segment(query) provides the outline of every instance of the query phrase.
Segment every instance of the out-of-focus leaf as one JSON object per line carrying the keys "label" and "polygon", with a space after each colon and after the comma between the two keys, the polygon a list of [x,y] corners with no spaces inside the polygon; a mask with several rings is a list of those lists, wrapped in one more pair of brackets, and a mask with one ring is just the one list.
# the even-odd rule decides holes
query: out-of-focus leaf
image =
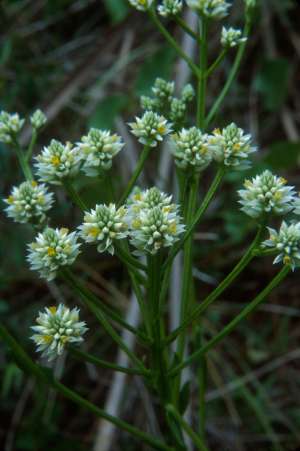
{"label": "out-of-focus leaf", "polygon": [[264,160],[272,169],[278,169],[282,170],[291,168],[299,163],[300,155],[300,142],[281,141],[274,144],[270,146],[270,149]]}
{"label": "out-of-focus leaf", "polygon": [[129,9],[128,5],[125,0],[104,0],[104,3],[107,10],[111,17],[112,23],[116,24],[122,22],[126,17],[128,13]]}
{"label": "out-of-focus leaf", "polygon": [[23,373],[15,363],[9,363],[5,368],[2,381],[1,390],[1,396],[5,398],[6,397],[8,396],[11,391],[15,388],[20,388],[23,377]]}
{"label": "out-of-focus leaf", "polygon": [[264,107],[270,111],[275,111],[282,106],[286,98],[289,78],[289,62],[284,59],[265,60],[254,82],[255,87],[262,97]]}
{"label": "out-of-focus leaf", "polygon": [[107,129],[113,128],[115,117],[128,105],[128,97],[125,95],[120,95],[116,94],[105,98],[103,101],[101,101],[95,110],[88,123],[89,127],[93,127],[98,128]]}
{"label": "out-of-focus leaf", "polygon": [[172,65],[175,55],[174,51],[168,47],[164,47],[150,57],[146,59],[141,68],[137,77],[135,91],[138,96],[149,94],[150,90],[153,85],[156,78],[159,77],[166,79],[170,79],[171,75]]}
{"label": "out-of-focus leaf", "polygon": [[12,53],[12,41],[9,37],[8,39],[4,40],[2,48],[0,48],[0,66],[4,65],[9,59]]}

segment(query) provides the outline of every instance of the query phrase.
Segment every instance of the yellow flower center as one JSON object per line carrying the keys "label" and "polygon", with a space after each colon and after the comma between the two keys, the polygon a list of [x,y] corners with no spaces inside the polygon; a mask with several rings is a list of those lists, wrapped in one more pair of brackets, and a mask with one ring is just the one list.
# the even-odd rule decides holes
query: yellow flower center
{"label": "yellow flower center", "polygon": [[177,230],[177,226],[176,222],[172,222],[174,223],[170,224],[169,228],[169,232],[173,234],[175,234]]}
{"label": "yellow flower center", "polygon": [[166,127],[164,125],[160,125],[157,129],[157,131],[161,134],[165,133],[166,131]]}
{"label": "yellow flower center", "polygon": [[147,4],[147,0],[138,0],[138,3],[143,6],[145,6]]}
{"label": "yellow flower center", "polygon": [[53,314],[55,314],[57,310],[57,307],[55,306],[51,306],[50,308],[49,306],[49,311]]}
{"label": "yellow flower center", "polygon": [[58,166],[60,163],[60,158],[58,156],[54,156],[51,158],[51,162],[54,166]]}
{"label": "yellow flower center", "polygon": [[44,343],[49,344],[53,341],[53,337],[50,335],[45,335],[41,338],[43,339]]}
{"label": "yellow flower center", "polygon": [[56,255],[56,251],[53,247],[49,246],[51,247],[48,247],[47,252],[50,257],[52,257]]}
{"label": "yellow flower center", "polygon": [[217,128],[213,130],[213,134],[216,135],[221,135],[221,130],[218,128]]}
{"label": "yellow flower center", "polygon": [[135,230],[136,229],[140,228],[141,224],[141,221],[137,219],[135,219],[134,221],[133,219],[132,226]]}
{"label": "yellow flower center", "polygon": [[283,259],[283,263],[286,265],[289,265],[291,262],[291,258],[289,256],[285,256]]}
{"label": "yellow flower center", "polygon": [[241,145],[238,143],[237,143],[233,145],[233,150],[237,152],[238,151],[241,149]]}
{"label": "yellow flower center", "polygon": [[37,182],[36,181],[32,181],[31,183],[32,187],[36,187],[37,186]]}
{"label": "yellow flower center", "polygon": [[284,177],[280,177],[280,179],[279,179],[282,184],[286,184],[287,182],[287,181]]}
{"label": "yellow flower center", "polygon": [[14,197],[11,195],[10,195],[7,200],[8,203],[11,204],[14,202]]}
{"label": "yellow flower center", "polygon": [[280,200],[282,199],[282,193],[280,192],[276,192],[274,196],[274,199],[279,201]]}
{"label": "yellow flower center", "polygon": [[100,232],[100,229],[99,228],[95,226],[96,227],[92,227],[88,230],[88,234],[95,238],[97,237]]}

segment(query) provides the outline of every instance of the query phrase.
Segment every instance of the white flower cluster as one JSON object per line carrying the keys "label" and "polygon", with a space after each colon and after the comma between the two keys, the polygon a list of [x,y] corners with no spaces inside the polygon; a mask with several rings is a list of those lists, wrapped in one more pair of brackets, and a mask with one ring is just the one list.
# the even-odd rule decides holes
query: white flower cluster
{"label": "white flower cluster", "polygon": [[81,162],[81,157],[77,148],[70,143],[63,144],[58,141],[53,139],[48,147],[44,147],[43,151],[36,158],[36,163],[35,165],[38,178],[43,182],[60,185],[64,179],[74,177],[78,174]]}
{"label": "white flower cluster", "polygon": [[179,240],[181,234],[184,232],[185,228],[178,213],[178,206],[171,203],[172,197],[160,192],[156,187],[142,192],[137,192],[133,194],[129,202],[130,233],[131,243],[138,251],[134,252],[138,255],[142,255],[146,253],[155,254],[164,247],[169,247]]}
{"label": "white flower cluster", "polygon": [[47,118],[43,112],[39,109],[38,109],[31,115],[30,120],[32,127],[36,130],[37,130],[43,127],[47,121]]}
{"label": "white flower cluster", "polygon": [[83,161],[82,170],[89,176],[95,176],[99,174],[99,170],[109,170],[112,165],[112,160],[120,151],[123,148],[124,144],[121,139],[117,134],[111,134],[109,131],[92,128],[87,135],[81,138],[81,142],[77,144],[79,151],[79,153]]}
{"label": "white flower cluster", "polygon": [[300,265],[300,223],[293,223],[289,225],[284,220],[278,232],[270,227],[269,229],[270,235],[269,239],[263,242],[263,246],[272,249],[278,253],[274,261],[274,264],[282,262],[287,265],[291,266],[293,270]]}
{"label": "white flower cluster", "polygon": [[151,6],[153,2],[153,0],[129,0],[129,3],[138,10],[141,11],[147,11]]}
{"label": "white flower cluster", "polygon": [[221,37],[221,43],[223,47],[227,48],[231,48],[236,46],[242,43],[247,41],[247,37],[243,35],[241,30],[240,29],[236,29],[232,27],[228,28],[224,27],[222,28]]}
{"label": "white flower cluster", "polygon": [[26,181],[17,187],[13,187],[12,191],[8,198],[4,200],[8,206],[5,210],[8,216],[16,222],[22,223],[26,223],[30,222],[35,223],[42,223],[46,217],[45,213],[50,209],[53,203],[53,194],[48,192],[46,186],[43,184],[38,184],[34,181]]}
{"label": "white flower cluster", "polygon": [[84,216],[84,222],[79,228],[81,236],[86,243],[99,243],[97,247],[98,252],[103,252],[108,251],[112,256],[114,253],[114,241],[122,239],[126,237],[128,233],[128,225],[126,221],[126,209],[123,207],[117,209],[115,204],[106,205],[102,204],[97,206],[89,212],[86,212]]}
{"label": "white flower cluster", "polygon": [[166,119],[162,116],[154,112],[150,111],[146,111],[141,118],[136,117],[136,122],[129,124],[132,130],[132,132],[138,139],[142,144],[147,145],[152,147],[156,147],[158,143],[163,140],[164,136],[168,135],[171,131],[171,126]]}
{"label": "white flower cluster", "polygon": [[173,16],[178,14],[182,11],[183,5],[183,4],[182,0],[163,0],[161,4],[157,7],[158,12],[161,16],[166,17]]}
{"label": "white flower cluster", "polygon": [[11,144],[14,140],[22,128],[24,124],[25,120],[20,118],[19,114],[15,113],[16,114],[10,114],[4,111],[1,111],[0,116],[0,141],[7,144]]}
{"label": "white flower cluster", "polygon": [[82,337],[88,329],[85,322],[79,321],[79,309],[75,308],[71,310],[62,304],[59,304],[58,308],[54,306],[48,308],[46,307],[44,312],[40,312],[36,320],[37,325],[30,327],[34,331],[34,335],[31,338],[37,346],[37,352],[41,352],[42,356],[46,357],[50,361],[61,355],[68,344],[77,344],[83,342],[83,338]]}
{"label": "white flower cluster", "polygon": [[221,130],[215,129],[208,139],[208,143],[212,150],[216,161],[225,165],[233,167],[239,166],[242,169],[250,166],[248,158],[250,154],[256,151],[256,147],[251,145],[252,139],[251,134],[245,134],[243,130],[233,123],[231,124]]}
{"label": "white flower cluster", "polygon": [[225,0],[185,0],[190,8],[195,9],[205,16],[212,19],[218,20],[223,18],[228,15],[228,9],[231,7],[230,3]]}
{"label": "white flower cluster", "polygon": [[171,140],[172,144],[171,150],[175,158],[176,165],[182,169],[194,168],[197,171],[201,171],[207,167],[212,160],[213,156],[208,144],[208,135],[201,132],[201,130],[195,127],[192,127],[188,129],[183,128],[179,133],[172,135]]}
{"label": "white flower cluster", "polygon": [[41,277],[49,281],[53,280],[55,278],[60,267],[70,265],[74,262],[80,252],[79,249],[80,245],[77,241],[77,236],[75,232],[69,233],[68,229],[64,228],[59,229],[47,228],[45,230],[37,235],[35,242],[29,244],[29,253],[27,258],[30,264],[31,269],[39,272]]}
{"label": "white flower cluster", "polygon": [[268,169],[260,175],[258,175],[251,180],[245,180],[244,185],[245,189],[238,191],[238,193],[241,199],[239,202],[242,206],[241,210],[253,218],[258,218],[264,215],[269,214],[284,215],[293,209],[294,205],[295,194],[294,187],[287,185],[287,182],[284,178],[273,175]]}

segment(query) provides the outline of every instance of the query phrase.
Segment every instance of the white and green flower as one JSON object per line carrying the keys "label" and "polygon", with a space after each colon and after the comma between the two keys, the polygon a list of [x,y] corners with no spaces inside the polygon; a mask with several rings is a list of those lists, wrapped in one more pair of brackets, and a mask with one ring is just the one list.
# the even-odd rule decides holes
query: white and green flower
{"label": "white and green flower", "polygon": [[227,16],[229,8],[230,8],[231,4],[225,0],[186,0],[189,7],[198,11],[205,16],[212,19],[219,20]]}
{"label": "white and green flower", "polygon": [[38,109],[31,115],[30,120],[31,124],[34,129],[37,130],[43,127],[47,121],[47,117],[46,116],[40,109]]}
{"label": "white and green flower", "polygon": [[53,203],[53,194],[48,192],[46,186],[43,184],[38,184],[34,181],[26,181],[17,187],[13,187],[10,195],[4,201],[8,206],[5,210],[8,217],[12,218],[15,222],[24,223],[42,223],[46,218],[46,213],[51,207]]}
{"label": "white and green flower", "polygon": [[162,141],[164,137],[168,135],[171,131],[171,126],[166,119],[162,116],[154,112],[150,111],[146,111],[141,118],[136,117],[136,122],[131,123],[129,124],[132,130],[132,132],[138,139],[142,144],[147,145],[151,147],[156,147],[158,143]]}
{"label": "white and green flower", "polygon": [[129,3],[138,10],[143,12],[148,10],[151,6],[153,2],[153,0],[129,0]]}
{"label": "white and green flower", "polygon": [[24,124],[25,120],[20,118],[19,114],[15,113],[14,114],[10,114],[5,111],[1,111],[0,116],[0,141],[7,144],[11,144],[16,138],[18,134],[22,128]]}
{"label": "white and green flower", "polygon": [[166,17],[173,16],[178,14],[182,11],[183,5],[183,4],[182,0],[163,0],[161,4],[157,7],[158,12],[161,16]]}
{"label": "white and green flower", "polygon": [[250,166],[249,155],[257,150],[256,147],[252,146],[252,136],[249,134],[245,134],[243,130],[233,123],[232,123],[221,130],[219,129],[214,129],[213,134],[208,137],[208,144],[213,153],[213,156],[216,161],[230,167],[239,167],[241,170]]}
{"label": "white and green flower", "polygon": [[117,209],[115,204],[106,205],[102,204],[97,206],[89,212],[85,212],[83,224],[79,227],[80,235],[85,242],[90,243],[96,243],[98,252],[103,252],[107,251],[113,255],[114,253],[114,241],[124,239],[128,234],[128,226],[126,218],[127,210],[123,207]]}
{"label": "white and green flower", "polygon": [[81,161],[81,157],[79,153],[78,148],[74,148],[71,143],[62,144],[62,143],[56,140],[52,139],[49,146],[44,148],[42,152],[36,157],[35,167],[38,178],[43,182],[60,185],[64,179],[74,178],[79,172]]}
{"label": "white and green flower", "polygon": [[195,127],[192,127],[188,129],[183,128],[180,132],[171,136],[171,141],[172,145],[171,150],[175,158],[176,165],[182,169],[194,168],[197,171],[201,171],[207,167],[212,160],[213,156],[212,152],[208,144],[208,135],[201,132],[201,130]]}
{"label": "white and green flower", "polygon": [[274,176],[268,169],[260,175],[258,175],[251,180],[245,180],[244,185],[245,189],[237,191],[241,199],[239,202],[242,206],[241,210],[251,217],[256,218],[260,217],[266,214],[284,215],[293,209],[293,205],[295,198],[295,194],[294,187],[287,185],[287,181],[282,177]]}
{"label": "white and green flower", "polygon": [[247,41],[247,37],[243,35],[242,31],[240,29],[236,29],[232,27],[228,28],[224,27],[222,28],[221,39],[221,43],[223,47],[227,48],[231,48],[236,46],[242,43]]}
{"label": "white and green flower", "polygon": [[79,309],[77,308],[70,309],[62,304],[59,304],[58,309],[56,306],[46,307],[44,312],[39,312],[38,316],[36,320],[37,325],[30,327],[34,331],[34,335],[31,338],[37,346],[37,352],[39,352],[50,361],[56,358],[62,354],[68,344],[72,345],[76,345],[83,342],[83,336],[88,329],[85,322],[79,320]]}
{"label": "white and green flower", "polygon": [[124,145],[121,139],[121,137],[116,134],[111,134],[109,131],[92,128],[87,135],[81,138],[81,142],[77,144],[83,163],[82,168],[86,175],[91,176],[95,176],[99,174],[99,170],[109,170],[112,166],[112,159],[120,152]]}
{"label": "white and green flower", "polygon": [[68,229],[64,228],[57,229],[50,228],[46,228],[43,232],[39,233],[33,243],[29,244],[29,253],[27,258],[31,269],[39,272],[41,277],[49,281],[53,280],[56,276],[58,271],[61,267],[72,265],[80,252],[79,249],[80,245],[77,241],[77,236],[76,232],[69,233]]}
{"label": "white and green flower", "polygon": [[270,235],[269,239],[262,243],[263,247],[269,248],[274,250],[278,254],[274,260],[274,264],[283,262],[281,263],[291,266],[293,270],[300,265],[300,223],[292,223],[289,225],[283,221],[279,231],[271,228],[268,228]]}

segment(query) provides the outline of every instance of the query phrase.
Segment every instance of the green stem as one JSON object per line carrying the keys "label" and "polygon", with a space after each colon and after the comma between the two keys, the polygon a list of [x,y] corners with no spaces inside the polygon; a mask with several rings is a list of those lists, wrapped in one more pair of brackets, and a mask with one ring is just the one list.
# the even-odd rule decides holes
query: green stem
{"label": "green stem", "polygon": [[169,376],[173,377],[177,375],[182,369],[191,364],[201,356],[205,354],[214,346],[222,340],[234,330],[240,323],[242,321],[248,317],[265,299],[269,295],[273,289],[277,287],[280,283],[287,275],[291,270],[290,266],[284,266],[281,270],[272,280],[237,316],[214,337],[210,340],[200,349],[194,353],[189,356],[185,361],[175,367],[170,371]]}
{"label": "green stem", "polygon": [[118,204],[118,206],[122,205],[127,199],[131,193],[137,180],[141,173],[144,167],[145,163],[148,158],[151,151],[151,147],[147,145],[145,146],[144,146],[143,150],[139,159],[135,170]]}
{"label": "green stem", "polygon": [[188,34],[195,40],[199,43],[197,44],[201,44],[201,41],[197,33],[188,26],[187,24],[180,16],[176,15],[174,18],[175,22]]}
{"label": "green stem", "polygon": [[88,362],[100,367],[103,368],[109,369],[120,372],[133,375],[138,375],[147,376],[149,373],[148,369],[145,371],[138,368],[128,368],[120,366],[98,358],[86,352],[80,350],[74,347],[69,348],[71,354],[76,358],[81,361]]}
{"label": "green stem", "polygon": [[203,451],[208,451],[208,450],[203,442],[201,437],[194,431],[193,430],[176,409],[173,405],[169,404],[166,407],[166,409],[176,420],[180,425],[182,428],[191,439],[194,444],[198,450]]}
{"label": "green stem", "polygon": [[74,276],[70,270],[65,268],[60,273],[63,279],[81,298],[85,302],[93,303],[95,307],[100,310],[113,321],[129,331],[135,335],[139,340],[144,345],[147,341],[146,337],[142,334],[135,328],[122,319],[119,314],[109,307],[80,282],[77,277]]}
{"label": "green stem", "polygon": [[205,212],[210,203],[220,184],[223,178],[225,170],[222,166],[218,171],[202,203],[198,209],[191,224],[188,228],[183,237],[178,243],[174,245],[165,263],[164,262],[163,271],[169,265],[171,264],[174,258],[194,231],[198,224],[202,216]]}
{"label": "green stem", "polygon": [[223,60],[225,57],[227,53],[227,49],[223,49],[219,55],[216,59],[207,70],[205,73],[205,78],[209,77],[211,74],[219,65]]}
{"label": "green stem", "polygon": [[169,400],[169,385],[166,377],[167,373],[167,364],[165,356],[163,341],[163,332],[164,328],[162,318],[160,314],[159,306],[161,269],[161,259],[159,254],[152,256],[153,255],[148,256],[148,296],[149,310],[151,317],[152,345],[151,349],[152,353],[152,367],[151,369],[155,386],[163,404]]}
{"label": "green stem", "polygon": [[[207,81],[206,77],[202,76],[198,82],[197,108],[197,126],[202,129],[204,128],[205,113],[206,105],[206,89]],[[208,22],[206,18],[202,17],[200,22],[201,32],[201,40],[200,55],[199,66],[201,74],[205,74],[207,63],[207,42]]]}
{"label": "green stem", "polygon": [[163,36],[164,36],[168,43],[171,45],[181,58],[185,60],[188,65],[193,73],[197,78],[201,78],[201,73],[198,68],[193,62],[185,53],[177,43],[175,40],[163,25],[158,18],[154,10],[150,9],[149,12],[150,17]]}
{"label": "green stem", "polygon": [[264,226],[260,226],[256,235],[253,241],[241,259],[233,269],[217,287],[205,298],[203,302],[197,306],[190,316],[175,330],[167,337],[167,343],[171,343],[175,339],[189,327],[215,300],[222,294],[239,275],[256,255],[255,252],[260,244],[261,238],[264,230]]}
{"label": "green stem", "polygon": [[[225,84],[221,92],[214,103],[206,119],[205,124],[206,129],[216,114],[228,92],[236,76],[240,66],[246,47],[247,41],[240,43],[236,57],[230,71]],[[244,31],[244,35],[246,38],[249,34],[250,28],[250,23],[246,23]]]}
{"label": "green stem", "polygon": [[31,139],[26,155],[26,161],[29,162],[32,156],[33,150],[36,143],[37,137],[37,132],[34,128],[32,131],[32,134]]}
{"label": "green stem", "polygon": [[116,253],[119,258],[126,264],[127,264],[131,267],[141,270],[146,271],[147,267],[141,262],[137,259],[135,258],[120,245],[116,245]]}
{"label": "green stem", "polygon": [[26,159],[26,155],[21,148],[17,140],[14,140],[13,142],[15,150],[20,166],[22,170],[23,174],[27,181],[33,181],[33,177],[31,169]]}
{"label": "green stem", "polygon": [[72,183],[73,182],[68,179],[65,179],[63,183],[64,186],[69,196],[75,205],[77,205],[82,211],[86,211],[89,209],[88,208],[83,201],[75,189]]}
{"label": "green stem", "polygon": [[81,407],[95,414],[97,417],[102,418],[118,427],[119,428],[126,431],[135,437],[151,446],[155,449],[163,451],[175,451],[174,449],[165,444],[153,437],[124,421],[107,413],[87,400],[82,397],[77,393],[55,379],[51,373],[50,375],[48,370],[47,373],[43,368],[33,362],[24,350],[16,341],[4,326],[0,324],[0,336],[6,343],[12,351],[20,367],[36,377],[40,381],[45,384],[51,386],[65,397]]}

